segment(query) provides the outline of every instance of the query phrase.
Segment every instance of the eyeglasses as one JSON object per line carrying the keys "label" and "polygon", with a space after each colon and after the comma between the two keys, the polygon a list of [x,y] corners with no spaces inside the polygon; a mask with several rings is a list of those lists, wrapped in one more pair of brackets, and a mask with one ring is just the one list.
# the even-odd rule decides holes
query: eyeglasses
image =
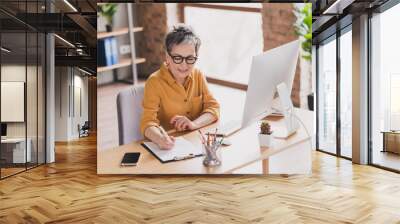
{"label": "eyeglasses", "polygon": [[184,59],[186,62],[186,64],[193,64],[197,61],[198,57],[192,56],[185,57],[178,55],[171,55],[170,52],[167,52],[168,54],[172,59],[175,64],[179,64],[183,63]]}

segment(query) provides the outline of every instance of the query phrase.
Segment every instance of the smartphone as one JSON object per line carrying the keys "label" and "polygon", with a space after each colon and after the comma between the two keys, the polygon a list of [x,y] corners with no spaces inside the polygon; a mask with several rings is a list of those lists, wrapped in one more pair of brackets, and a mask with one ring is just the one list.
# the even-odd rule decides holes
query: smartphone
{"label": "smartphone", "polygon": [[136,165],[138,161],[140,156],[140,153],[138,152],[135,152],[131,153],[125,153],[121,162],[121,166],[136,166]]}

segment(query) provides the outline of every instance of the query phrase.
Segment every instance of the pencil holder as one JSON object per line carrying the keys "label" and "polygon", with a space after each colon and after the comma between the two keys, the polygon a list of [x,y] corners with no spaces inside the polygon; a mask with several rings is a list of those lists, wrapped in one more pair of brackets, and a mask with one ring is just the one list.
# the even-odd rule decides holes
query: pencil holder
{"label": "pencil holder", "polygon": [[205,157],[203,161],[203,164],[208,167],[218,166],[221,165],[221,161],[220,154],[218,149],[220,145],[221,144],[216,143],[216,144],[209,145],[203,144],[203,146],[205,153]]}

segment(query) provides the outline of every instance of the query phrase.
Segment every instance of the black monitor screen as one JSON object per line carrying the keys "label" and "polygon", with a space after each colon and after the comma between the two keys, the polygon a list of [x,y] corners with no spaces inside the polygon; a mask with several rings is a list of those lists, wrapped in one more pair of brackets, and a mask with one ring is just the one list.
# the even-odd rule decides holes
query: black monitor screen
{"label": "black monitor screen", "polygon": [[3,123],[1,125],[1,136],[7,136],[7,124]]}

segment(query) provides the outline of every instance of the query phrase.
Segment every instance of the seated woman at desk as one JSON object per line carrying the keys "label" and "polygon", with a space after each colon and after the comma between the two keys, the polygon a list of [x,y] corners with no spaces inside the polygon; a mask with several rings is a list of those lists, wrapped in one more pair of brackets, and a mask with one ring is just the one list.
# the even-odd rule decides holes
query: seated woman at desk
{"label": "seated woman at desk", "polygon": [[171,149],[174,145],[174,137],[168,135],[165,130],[176,129],[177,131],[194,130],[200,128],[218,120],[219,116],[219,104],[209,91],[205,77],[194,65],[198,58],[198,53],[201,41],[195,34],[190,27],[183,24],[174,27],[165,37],[166,60],[157,71],[150,75],[145,85],[143,103],[143,114],[141,120],[140,129],[142,134],[163,149]]}

